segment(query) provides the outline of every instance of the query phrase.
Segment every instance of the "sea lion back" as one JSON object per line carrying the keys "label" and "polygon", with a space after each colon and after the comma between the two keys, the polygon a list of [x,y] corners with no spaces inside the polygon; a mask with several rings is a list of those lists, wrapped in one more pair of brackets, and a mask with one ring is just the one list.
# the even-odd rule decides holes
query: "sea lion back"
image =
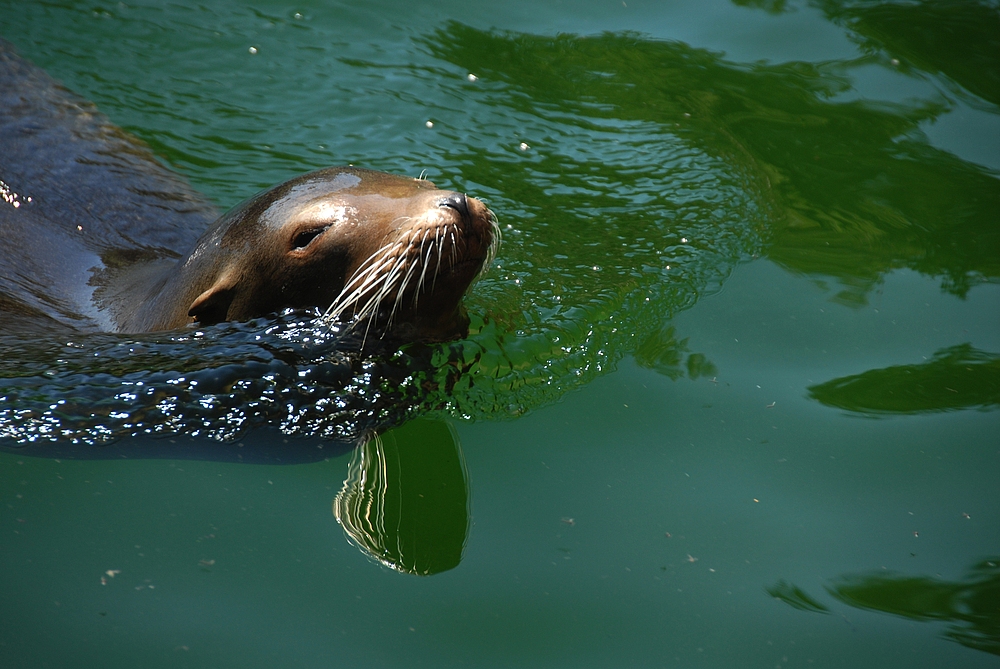
{"label": "sea lion back", "polygon": [[161,165],[142,142],[116,127],[89,102],[62,87],[38,67],[18,56],[10,44],[0,39],[0,332],[35,319],[81,329],[109,329],[91,302],[94,275],[142,259],[179,257],[217,215],[215,208],[180,177]]}

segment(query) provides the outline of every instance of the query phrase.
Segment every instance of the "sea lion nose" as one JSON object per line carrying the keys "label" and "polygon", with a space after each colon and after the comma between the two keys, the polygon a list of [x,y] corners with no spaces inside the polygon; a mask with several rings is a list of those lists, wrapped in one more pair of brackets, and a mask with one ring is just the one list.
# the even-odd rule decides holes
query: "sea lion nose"
{"label": "sea lion nose", "polygon": [[438,202],[439,206],[451,208],[457,211],[461,216],[464,222],[468,223],[470,220],[470,215],[468,201],[466,195],[461,193],[452,193]]}

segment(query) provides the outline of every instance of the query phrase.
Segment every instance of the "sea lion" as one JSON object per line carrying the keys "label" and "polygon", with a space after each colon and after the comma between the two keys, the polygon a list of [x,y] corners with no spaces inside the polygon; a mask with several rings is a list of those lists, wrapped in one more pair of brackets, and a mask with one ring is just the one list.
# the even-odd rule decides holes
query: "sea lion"
{"label": "sea lion", "polygon": [[52,328],[133,333],[265,316],[289,308],[319,308],[331,319],[364,322],[366,330],[391,339],[441,341],[463,336],[469,324],[460,303],[468,287],[493,255],[500,237],[493,214],[479,201],[460,193],[438,190],[431,182],[349,167],[329,168],[301,175],[243,202],[222,217],[179,176],[162,166],[140,141],[111,124],[92,104],[70,93],[0,40],[0,332],[22,333]]}
{"label": "sea lion", "polygon": [[498,237],[493,215],[480,201],[457,192],[439,190],[428,181],[350,167],[335,167],[304,174],[251,198],[221,217],[181,260],[136,262],[95,277],[97,307],[110,313],[116,330],[130,332],[174,329],[193,321],[207,325],[226,320],[246,320],[288,308],[319,307],[331,318],[349,317],[405,340],[442,340],[464,335],[469,324],[459,302],[494,251]]}

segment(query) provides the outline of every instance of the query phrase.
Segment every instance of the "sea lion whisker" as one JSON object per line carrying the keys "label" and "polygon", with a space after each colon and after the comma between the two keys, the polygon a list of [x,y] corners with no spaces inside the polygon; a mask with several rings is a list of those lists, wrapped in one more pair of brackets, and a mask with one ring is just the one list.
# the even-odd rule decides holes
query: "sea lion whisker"
{"label": "sea lion whisker", "polygon": [[[360,311],[355,311],[355,322],[361,321],[377,314],[380,305],[385,296],[389,293],[391,286],[383,283],[382,287],[371,296]],[[370,319],[366,329],[366,336],[371,325]],[[355,302],[360,302],[361,297],[360,294]]]}
{"label": "sea lion whisker", "polygon": [[[391,323],[398,308],[402,300],[405,290],[417,268],[418,267],[416,263],[410,263],[407,269],[406,273],[400,286],[397,291],[396,298],[391,312],[389,318],[389,322]],[[416,302],[416,298],[420,291],[415,291],[414,305]]]}
{"label": "sea lion whisker", "polygon": [[331,308],[328,314],[330,318],[335,319],[339,318],[345,311],[351,307],[355,307],[354,315],[358,318],[359,314],[357,307],[361,300],[367,292],[374,279],[370,280],[355,290],[342,300],[338,300]]}
{"label": "sea lion whisker", "polygon": [[500,245],[502,237],[502,233],[497,218],[493,212],[488,210],[489,218],[492,234],[491,240],[486,252],[486,256],[478,276],[482,276],[490,267],[494,261]]}
{"label": "sea lion whisker", "polygon": [[402,231],[402,237],[400,234],[399,227],[401,224],[409,222],[413,220],[412,216],[405,215],[394,218],[390,223],[390,230],[388,231],[383,239],[386,239],[395,234],[397,241],[400,241],[406,237],[411,235],[415,232],[411,229],[406,229]]}
{"label": "sea lion whisker", "polygon": [[[420,245],[416,255],[421,264],[423,264],[424,253],[424,249],[427,241],[427,237],[429,233],[428,229],[424,228],[421,236]],[[419,294],[423,284],[423,271],[414,292]]]}
{"label": "sea lion whisker", "polygon": [[424,228],[421,236],[420,247],[419,251],[421,256],[422,256],[423,251],[427,238],[429,231],[428,229]]}
{"label": "sea lion whisker", "polygon": [[406,262],[406,254],[400,254],[394,258],[393,264],[384,280],[383,284],[386,289],[390,288],[392,284],[405,268]]}
{"label": "sea lion whisker", "polygon": [[388,294],[398,273],[399,256],[385,258],[378,267],[378,271],[371,273],[357,290],[359,299],[373,287],[377,287],[375,297],[381,298]]}
{"label": "sea lion whisker", "polygon": [[[425,235],[432,234],[431,239],[427,246],[426,254],[423,254],[423,244],[421,250],[421,255],[420,260],[422,265],[420,278],[418,282],[417,290],[421,292],[426,292],[426,282],[427,270],[429,270],[431,258],[434,252],[435,246],[439,246],[438,242],[437,233],[438,228],[435,226],[433,232],[429,230],[425,231]],[[431,289],[433,292],[433,284]]]}
{"label": "sea lion whisker", "polygon": [[430,259],[433,249],[433,241],[429,249],[428,248],[426,257],[422,257],[421,264],[421,272],[416,289],[414,292],[414,308],[417,304],[417,297],[421,292],[421,291],[426,289],[425,281],[427,270],[430,265]]}
{"label": "sea lion whisker", "polygon": [[435,229],[435,236],[438,253],[437,254],[437,262],[434,275],[432,279],[432,291],[436,288],[436,277],[440,274],[444,241],[442,237],[442,229],[440,226]]}
{"label": "sea lion whisker", "polygon": [[[355,311],[355,320],[361,320],[376,315],[383,299],[391,293],[399,273],[399,263],[397,257],[387,275],[373,295],[369,298],[360,312]],[[380,280],[376,276],[371,283],[377,285]],[[358,296],[357,301],[361,300],[363,294]]]}
{"label": "sea lion whisker", "polygon": [[[365,295],[369,293],[371,288],[381,280],[380,274],[376,272],[368,275],[363,283],[355,288],[351,293],[335,301],[326,314],[331,320],[336,320],[350,308],[354,307],[354,319],[359,320],[365,318],[372,312],[376,311],[380,301],[388,292],[390,288],[383,284],[368,300],[359,311],[358,306]],[[380,265],[373,268],[381,271],[391,262],[387,260]]]}
{"label": "sea lion whisker", "polygon": [[378,266],[375,261],[377,256],[385,253],[385,247],[379,249],[364,261],[345,284],[339,295],[335,299],[331,305],[327,310],[327,314],[334,310],[336,305],[342,301],[354,285],[366,275],[371,275]]}
{"label": "sea lion whisker", "polygon": [[387,244],[383,244],[365,260],[360,264],[358,270],[356,270],[355,275],[356,276],[360,273],[371,263],[373,263],[378,256],[385,256],[393,245]]}
{"label": "sea lion whisker", "polygon": [[395,248],[387,248],[381,257],[377,258],[366,267],[361,268],[355,273],[355,277],[349,282],[348,286],[354,285],[363,286],[370,282],[373,278],[377,278],[382,270],[393,262],[395,257],[392,252],[396,250]]}
{"label": "sea lion whisker", "polygon": [[[371,315],[376,315],[384,299],[389,296],[393,288],[395,288],[399,278],[402,276],[399,270],[400,264],[398,261],[392,269],[392,280],[384,282],[380,289],[370,302],[374,302],[372,309]],[[398,303],[399,297],[402,293],[402,289],[397,287],[397,299],[393,306],[386,323],[386,328],[390,327],[393,320]]]}
{"label": "sea lion whisker", "polygon": [[364,261],[359,266],[345,286],[341,294],[345,293],[360,280],[367,275],[369,276],[378,274],[390,258],[391,254],[399,248],[400,244],[397,243],[389,245],[384,245],[377,250]]}
{"label": "sea lion whisker", "polygon": [[367,267],[363,266],[358,269],[328,309],[325,315],[336,319],[350,306],[357,303],[373,282],[377,280],[381,272],[391,260],[390,258],[375,258],[379,253],[386,254],[387,249],[383,248],[371,256],[368,261],[374,260]]}
{"label": "sea lion whisker", "polygon": [[359,322],[367,319],[369,322],[366,331],[371,324],[370,316],[373,316],[377,313],[382,301],[384,294],[380,293],[375,293],[365,304],[360,311],[356,312],[355,318],[355,322]]}

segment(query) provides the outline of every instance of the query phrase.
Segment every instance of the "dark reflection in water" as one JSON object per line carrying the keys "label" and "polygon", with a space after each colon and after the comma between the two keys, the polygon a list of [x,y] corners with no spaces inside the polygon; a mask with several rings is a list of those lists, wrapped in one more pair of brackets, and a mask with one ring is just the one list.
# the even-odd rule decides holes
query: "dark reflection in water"
{"label": "dark reflection in water", "polygon": [[847,27],[860,38],[864,47],[893,56],[901,61],[900,66],[931,74],[942,74],[976,96],[995,105],[1000,105],[1000,11],[995,2],[968,0],[925,0],[914,2],[891,2],[877,3],[836,0],[820,0],[816,3],[830,19]]}
{"label": "dark reflection in water", "polygon": [[[821,9],[827,18],[849,29],[866,50],[897,58],[904,71],[912,70],[929,74],[941,74],[980,99],[1000,106],[1000,11],[994,2],[978,0],[922,0],[907,2],[869,2],[854,0],[814,0],[811,4]],[[732,0],[735,5],[761,9],[776,14],[793,9],[786,0]]]}
{"label": "dark reflection in water", "polygon": [[767,593],[776,598],[797,609],[819,613],[829,613],[829,609],[825,606],[813,598],[800,588],[783,580],[779,580],[775,585],[765,589]]}
{"label": "dark reflection in water", "polygon": [[[962,296],[978,283],[997,281],[1000,270],[1000,182],[986,170],[930,145],[920,128],[951,109],[943,99],[898,104],[850,98],[855,68],[894,67],[887,57],[873,56],[837,63],[736,64],[708,51],[631,34],[551,37],[478,30],[454,22],[423,41],[430,53],[490,81],[489,102],[508,109],[519,125],[510,132],[530,143],[529,158],[518,161],[499,152],[494,159],[462,162],[464,181],[497,186],[502,205],[517,226],[502,259],[504,277],[520,280],[511,291],[492,283],[483,288],[491,313],[482,362],[485,413],[528,408],[614,364],[623,353],[635,352],[646,361],[666,318],[718,286],[738,260],[762,252],[790,271],[834,278],[841,284],[838,302],[860,305],[885,273],[905,266],[940,279],[943,290]],[[457,401],[466,414],[477,415],[468,402]]]}
{"label": "dark reflection in water", "polygon": [[937,351],[926,363],[887,367],[833,380],[809,387],[810,397],[827,405],[861,413],[914,414],[972,408],[995,408],[1000,405],[1000,356],[976,350],[968,343]]}
{"label": "dark reflection in water", "polygon": [[[948,111],[938,102],[893,105],[862,100],[838,100],[838,96],[849,91],[852,67],[883,62],[876,59],[819,66],[801,63],[745,66],[727,62],[717,55],[681,44],[645,40],[633,35],[603,35],[586,39],[479,33],[476,40],[465,38],[472,29],[453,25],[447,39],[434,40],[434,51],[444,58],[504,79],[519,94],[509,103],[517,109],[541,114],[558,107],[586,131],[587,120],[651,121],[734,164],[771,198],[773,242],[768,254],[792,269],[872,282],[882,272],[904,265],[944,278],[946,289],[962,294],[974,284],[999,274],[1000,236],[994,223],[1000,208],[1000,183],[981,169],[926,144],[918,125]],[[666,164],[660,174],[665,180],[675,177]]]}
{"label": "dark reflection in water", "polygon": [[647,338],[635,352],[635,359],[640,366],[652,369],[674,380],[685,377],[692,379],[714,377],[717,373],[717,367],[703,354],[691,352],[688,347],[689,338],[678,340],[674,326],[667,326]]}
{"label": "dark reflection in water", "polygon": [[[747,130],[755,126],[764,132],[747,144],[756,154],[780,169],[787,182],[777,187],[787,198],[789,221],[775,236],[770,256],[793,271],[831,275],[843,281],[842,303],[861,303],[881,273],[902,265],[939,278],[946,291],[962,296],[973,286],[1000,276],[1000,184],[995,175],[928,145],[919,124],[944,116],[954,105],[946,96],[908,106],[859,101],[838,103],[835,98],[830,101],[815,100],[800,108],[802,114],[823,110],[808,123],[806,115],[785,126],[762,118],[748,119]],[[820,1],[816,3],[830,19],[847,27],[876,63],[918,77],[936,77],[946,90],[953,90],[976,106],[990,107],[1000,102],[1000,15],[994,3],[961,1],[896,3]]]}
{"label": "dark reflection in water", "polygon": [[[834,597],[844,603],[857,608],[887,613],[919,621],[939,621],[948,623],[943,636],[964,646],[1000,656],[1000,557],[992,557],[981,561],[969,568],[964,578],[958,581],[948,581],[936,578],[908,576],[881,571],[868,574],[846,575],[834,580],[826,589]],[[825,612],[829,610],[795,587],[781,581],[766,591],[798,609]],[[802,594],[792,597],[786,595],[791,591]],[[811,606],[799,605],[801,601],[809,602]]]}
{"label": "dark reflection in water", "polygon": [[469,530],[469,489],[465,463],[457,434],[446,422],[416,420],[369,441],[356,449],[343,488],[333,502],[333,513],[351,541],[372,558],[400,572],[418,575],[431,575],[457,567],[461,559]]}
{"label": "dark reflection in water", "polygon": [[[946,96],[905,106],[862,101],[838,102],[836,85],[823,94],[832,100],[814,99],[806,105],[781,105],[781,111],[810,115],[809,107],[819,112],[809,124],[805,116],[769,119],[758,117],[743,123],[750,150],[780,171],[782,179],[775,183],[787,207],[788,221],[776,234],[768,255],[792,270],[838,276],[844,285],[841,302],[860,304],[881,273],[902,265],[941,278],[944,290],[962,296],[973,286],[1000,276],[1000,184],[995,175],[928,145],[919,125],[943,116],[955,106]],[[1000,13],[994,3],[964,1],[893,3],[816,1],[830,19],[847,27],[871,54],[872,62],[918,77],[932,77],[976,106],[990,107],[1000,102]],[[846,73],[851,63],[827,67],[827,74]]]}

